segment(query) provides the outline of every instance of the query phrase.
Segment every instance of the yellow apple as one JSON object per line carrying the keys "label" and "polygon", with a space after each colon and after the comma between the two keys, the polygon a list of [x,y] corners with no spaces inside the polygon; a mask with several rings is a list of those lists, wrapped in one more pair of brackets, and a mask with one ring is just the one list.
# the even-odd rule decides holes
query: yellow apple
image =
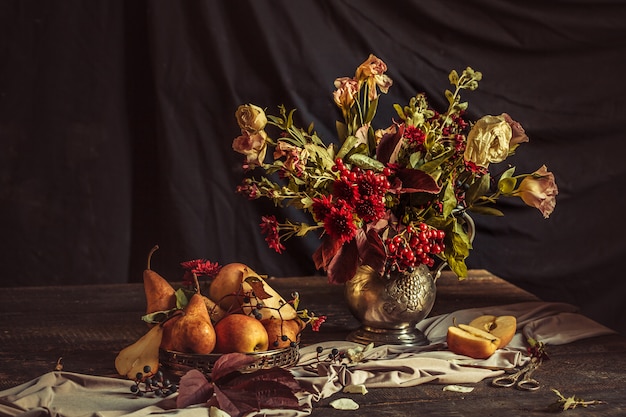
{"label": "yellow apple", "polygon": [[501,342],[499,338],[487,332],[465,324],[458,324],[460,325],[448,327],[447,339],[448,349],[455,353],[471,357],[477,359],[485,359],[490,357],[496,350]]}
{"label": "yellow apple", "polygon": [[280,349],[288,347],[293,343],[297,343],[299,340],[299,336],[304,326],[304,322],[298,318],[290,320],[283,320],[272,317],[261,320],[262,325],[264,326],[268,334],[269,345],[269,349]]}
{"label": "yellow apple", "polygon": [[215,324],[216,342],[215,353],[232,353],[234,352],[245,353],[265,351],[269,348],[268,334],[261,322],[255,318],[244,314],[229,314]]}
{"label": "yellow apple", "polygon": [[[242,313],[248,315],[260,315],[260,319],[266,319],[272,317],[288,320],[296,318],[298,314],[293,307],[261,277],[247,265],[240,263],[231,263],[222,266],[220,270],[211,283],[209,290],[209,298],[215,302],[224,310],[229,313]],[[256,289],[263,293],[255,293]]]}
{"label": "yellow apple", "polygon": [[505,316],[483,315],[472,320],[469,324],[471,326],[486,331],[500,339],[500,343],[498,348],[502,348],[508,345],[516,333],[517,325],[516,318],[513,316]]}

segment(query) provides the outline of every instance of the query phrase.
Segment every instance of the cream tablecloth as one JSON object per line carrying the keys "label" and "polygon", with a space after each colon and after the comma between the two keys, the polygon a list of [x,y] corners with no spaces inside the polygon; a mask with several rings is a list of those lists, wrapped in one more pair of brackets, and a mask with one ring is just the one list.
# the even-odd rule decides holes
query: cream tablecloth
{"label": "cream tablecloth", "polygon": [[[255,415],[305,416],[309,414],[313,403],[323,398],[341,395],[341,391],[346,385],[362,384],[369,388],[382,387],[404,387],[428,383],[445,384],[473,384],[504,372],[460,366],[464,363],[495,367],[521,366],[528,360],[526,340],[531,337],[548,345],[566,344],[581,339],[613,333],[613,331],[578,313],[574,306],[563,303],[527,302],[517,304],[465,310],[429,318],[418,325],[432,343],[425,347],[381,346],[366,351],[359,363],[347,365],[317,361],[316,346],[343,351],[361,346],[343,341],[332,341],[302,348],[299,362],[291,371],[305,390],[299,397],[304,410],[263,410]],[[201,405],[176,410],[176,393],[167,398],[137,397],[130,393],[132,381],[64,372],[51,372],[29,382],[0,392],[0,416],[105,417],[136,417],[159,415],[193,417],[209,415],[209,409]],[[519,323],[515,337],[507,347],[499,350],[487,360],[475,360],[445,350],[446,330],[454,322],[465,323],[483,314],[514,315]]]}

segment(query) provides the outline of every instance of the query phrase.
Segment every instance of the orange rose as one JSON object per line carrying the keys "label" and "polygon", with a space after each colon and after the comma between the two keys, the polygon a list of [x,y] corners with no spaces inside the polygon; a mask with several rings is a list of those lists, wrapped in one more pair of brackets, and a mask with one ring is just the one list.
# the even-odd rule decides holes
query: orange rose
{"label": "orange rose", "polygon": [[376,87],[377,85],[381,92],[386,94],[393,83],[390,77],[384,74],[387,70],[387,66],[383,61],[372,54],[371,53],[367,60],[362,63],[356,70],[356,78],[360,83],[365,81],[368,85],[368,97],[370,101],[376,99],[377,95]]}

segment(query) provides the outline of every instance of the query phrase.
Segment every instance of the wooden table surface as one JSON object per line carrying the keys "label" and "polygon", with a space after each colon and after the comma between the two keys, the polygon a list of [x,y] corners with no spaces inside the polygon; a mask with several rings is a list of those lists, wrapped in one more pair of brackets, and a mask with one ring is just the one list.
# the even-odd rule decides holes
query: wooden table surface
{"label": "wooden table surface", "polygon": [[[115,377],[114,360],[118,352],[145,333],[146,327],[140,318],[146,308],[142,284],[111,285],[11,288],[0,290],[0,390],[28,381],[54,369],[60,357],[64,371]],[[439,384],[426,384],[415,387],[371,389],[367,395],[356,397],[361,407],[354,415],[379,417],[412,415],[433,416],[545,416],[547,406],[557,399],[551,388],[557,389],[566,396],[575,396],[588,400],[603,400],[605,404],[568,411],[573,416],[589,413],[595,415],[626,416],[626,338],[617,334],[586,339],[560,346],[549,346],[550,357],[534,375],[543,385],[537,392],[493,388],[486,380],[476,384],[474,392],[467,394],[444,392]],[[349,331],[358,327],[358,323],[349,313],[343,299],[342,287],[329,285],[324,277],[295,277],[291,278],[269,278],[270,285],[285,296],[296,290],[301,294],[302,305],[329,318],[318,333],[307,328],[302,335],[302,345],[308,345],[331,340],[344,340]],[[491,306],[538,300],[534,296],[482,270],[473,270],[465,281],[459,281],[449,273],[444,273],[438,282],[437,298],[431,316],[467,308]],[[345,416],[347,412],[333,409],[328,405],[332,397],[314,404],[313,416]]]}

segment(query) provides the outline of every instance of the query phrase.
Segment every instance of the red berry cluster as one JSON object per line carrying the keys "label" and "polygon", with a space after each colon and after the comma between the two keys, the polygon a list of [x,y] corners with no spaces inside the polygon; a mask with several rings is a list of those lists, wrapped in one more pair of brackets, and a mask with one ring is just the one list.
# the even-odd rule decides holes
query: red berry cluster
{"label": "red berry cluster", "polygon": [[421,264],[431,267],[434,266],[434,255],[442,253],[445,248],[444,240],[445,236],[445,232],[428,226],[424,223],[420,223],[416,226],[408,225],[405,230],[398,234],[385,240],[385,246],[387,253],[387,260],[386,271],[410,271],[415,267]]}

